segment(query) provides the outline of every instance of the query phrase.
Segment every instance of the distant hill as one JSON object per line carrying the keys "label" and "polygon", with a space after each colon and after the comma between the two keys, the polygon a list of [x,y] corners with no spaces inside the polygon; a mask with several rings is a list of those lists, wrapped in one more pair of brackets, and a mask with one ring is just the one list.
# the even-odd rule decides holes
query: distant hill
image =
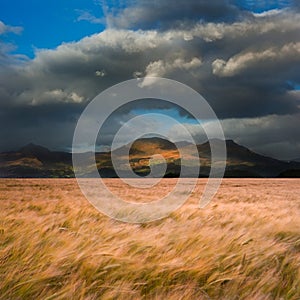
{"label": "distant hill", "polygon": [[289,169],[291,170],[286,170],[282,172],[278,175],[278,178],[300,178],[300,169]]}
{"label": "distant hill", "polygon": [[[137,174],[141,176],[148,175],[150,171],[149,160],[152,155],[159,154],[166,160],[168,166],[164,177],[178,177],[182,164],[192,171],[194,167],[194,159],[200,159],[201,167],[199,177],[208,177],[210,170],[210,158],[211,154],[209,142],[197,145],[197,153],[194,152],[194,146],[187,142],[179,142],[180,150],[184,152],[186,159],[182,161],[180,154],[175,144],[167,140],[157,137],[151,138],[143,138],[136,141],[131,146],[125,145],[113,151],[121,170],[127,159],[127,153],[129,153],[129,159],[132,170]],[[0,153],[0,177],[5,178],[63,178],[74,177],[72,162],[72,154],[65,152],[51,151],[44,147],[32,144],[28,144],[17,151],[6,152]],[[255,153],[247,148],[236,143],[232,140],[226,140],[227,152],[227,163],[225,177],[250,177],[254,178],[265,177],[300,177],[300,163],[295,161],[289,162],[278,160]],[[107,177],[112,178],[117,176],[112,165],[111,156],[111,152],[95,153],[98,170],[102,177]],[[87,163],[82,169],[80,175],[84,177],[93,177],[98,175],[91,172],[94,159],[92,151],[75,155],[85,156]],[[125,169],[120,174],[125,177],[130,175]],[[218,146],[222,141],[214,140],[210,142]],[[157,165],[161,162],[158,160]]]}
{"label": "distant hill", "polygon": [[44,147],[32,144],[28,144],[17,151],[7,152],[0,153],[0,177],[17,177],[24,178],[22,177],[37,178],[52,177],[56,178],[63,177],[74,177],[72,165],[72,153],[51,151]]}

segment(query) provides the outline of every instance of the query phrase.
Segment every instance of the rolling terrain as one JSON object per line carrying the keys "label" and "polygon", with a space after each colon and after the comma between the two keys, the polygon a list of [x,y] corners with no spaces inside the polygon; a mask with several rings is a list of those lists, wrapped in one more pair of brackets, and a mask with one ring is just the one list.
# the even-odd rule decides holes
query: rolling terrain
{"label": "rolling terrain", "polygon": [[[145,138],[135,141],[130,147],[126,145],[115,150],[114,153],[118,159],[118,164],[122,170],[122,166],[127,160],[127,154],[129,151],[129,159],[132,170],[137,174],[141,176],[149,175],[150,169],[151,156],[159,154],[167,163],[167,167],[165,177],[178,177],[182,163],[190,168],[194,168],[193,159],[200,157],[201,167],[199,177],[208,177],[210,169],[210,146],[208,142],[203,144],[197,145],[198,153],[194,153],[192,145],[186,142],[180,142],[180,150],[184,152],[188,157],[185,161],[181,161],[180,153],[174,144],[164,139],[155,138]],[[0,153],[0,177],[5,178],[63,178],[74,177],[72,162],[72,153],[51,151],[46,148],[32,144],[30,144],[16,151]],[[267,177],[300,177],[300,163],[294,161],[290,162],[282,161],[260,155],[238,144],[231,140],[226,140],[227,152],[227,163],[225,177],[248,177],[252,178]],[[111,178],[118,177],[112,165],[111,156],[111,152],[98,152],[96,155],[97,168],[102,177],[107,178]],[[80,176],[85,177],[94,177],[99,175],[92,173],[92,166],[94,162],[94,158],[91,152],[76,154],[86,157],[88,164],[84,166],[80,172]],[[124,169],[122,177],[130,177]],[[162,163],[161,159],[154,161],[155,165]],[[211,143],[221,143],[217,139]]]}

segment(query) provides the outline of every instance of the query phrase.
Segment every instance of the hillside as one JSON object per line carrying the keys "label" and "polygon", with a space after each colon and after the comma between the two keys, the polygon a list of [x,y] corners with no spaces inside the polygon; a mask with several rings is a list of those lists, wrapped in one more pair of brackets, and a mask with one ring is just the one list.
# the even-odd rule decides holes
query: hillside
{"label": "hillside", "polygon": [[[185,153],[185,160],[182,161],[178,150],[172,142],[154,136],[153,138],[143,138],[136,141],[131,146],[125,145],[113,151],[121,170],[127,159],[127,153],[129,153],[131,169],[137,174],[141,176],[145,176],[149,174],[151,157],[158,154],[162,156],[161,158],[155,161],[156,166],[162,163],[162,157],[167,163],[167,167],[165,177],[177,177],[183,164],[192,170],[194,167],[194,159],[200,156],[201,170],[199,177],[208,177],[210,169],[210,144],[207,142],[196,146],[199,152],[195,154],[193,145],[186,142],[179,143],[182,151]],[[6,152],[0,153],[0,177],[5,178],[62,178],[74,177],[72,162],[72,153],[51,151],[44,147],[32,144],[29,144],[16,151]],[[295,161],[289,162],[278,160],[258,154],[241,145],[236,143],[232,140],[226,140],[227,152],[227,165],[224,177],[299,177],[300,163]],[[112,165],[111,156],[111,152],[101,152],[96,154],[96,159],[98,170],[102,177],[112,178],[117,176]],[[93,177],[98,175],[92,173],[91,168],[94,160],[92,152],[77,154],[85,157],[88,162],[81,171],[81,176],[86,177]],[[122,176],[127,177],[129,173],[124,168]],[[218,147],[219,140],[214,140],[210,143],[215,143]]]}

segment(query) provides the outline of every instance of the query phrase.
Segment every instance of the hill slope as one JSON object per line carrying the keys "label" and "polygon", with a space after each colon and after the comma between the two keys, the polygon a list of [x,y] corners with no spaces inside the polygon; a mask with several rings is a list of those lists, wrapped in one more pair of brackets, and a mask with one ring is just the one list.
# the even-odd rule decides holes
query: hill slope
{"label": "hill slope", "polygon": [[[210,169],[210,146],[209,141],[203,144],[197,145],[198,153],[195,153],[193,145],[186,142],[180,142],[180,151],[185,152],[185,159],[183,162],[179,152],[174,143],[161,138],[156,137],[154,138],[143,138],[136,141],[131,145],[125,145],[113,151],[121,170],[127,159],[129,152],[129,160],[132,170],[139,175],[144,176],[149,174],[151,157],[158,154],[162,156],[155,162],[158,166],[162,162],[162,158],[167,162],[167,168],[165,177],[177,177],[180,173],[181,165],[185,165],[192,170],[195,166],[195,160],[200,158],[201,166],[201,172],[198,177],[208,177]],[[44,147],[32,144],[29,144],[16,151],[0,153],[0,177],[17,178],[69,177],[74,177],[72,162],[72,153],[51,151]],[[252,151],[245,147],[238,144],[231,140],[226,140],[227,152],[227,164],[225,177],[289,177],[289,173],[293,177],[298,177],[300,166],[300,162],[286,162],[263,156]],[[117,177],[112,164],[110,152],[96,153],[96,160],[98,169],[102,177]],[[83,168],[81,176],[85,177],[92,177],[98,175],[91,173],[92,166],[94,159],[92,151],[76,155],[84,155],[89,163]],[[211,143],[220,144],[219,140],[213,140]],[[130,176],[124,171],[122,176]]]}

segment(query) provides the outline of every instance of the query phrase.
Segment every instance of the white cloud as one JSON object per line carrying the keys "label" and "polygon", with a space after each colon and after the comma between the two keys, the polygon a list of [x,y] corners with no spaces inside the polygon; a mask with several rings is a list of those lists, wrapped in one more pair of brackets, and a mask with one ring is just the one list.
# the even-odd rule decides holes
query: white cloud
{"label": "white cloud", "polygon": [[90,13],[91,12],[81,10],[77,10],[77,11],[79,14],[77,21],[85,21],[89,22],[93,24],[105,24],[106,21],[105,18],[98,18]]}
{"label": "white cloud", "polygon": [[143,72],[137,71],[136,70],[133,74],[134,79],[135,78],[139,78],[143,77]]}
{"label": "white cloud", "polygon": [[258,13],[253,13],[254,16],[258,18],[267,17],[268,17],[272,16],[277,15],[283,12],[283,10],[281,9],[271,9],[273,10],[269,10]]}
{"label": "white cloud", "polygon": [[97,70],[95,73],[96,76],[99,77],[104,77],[106,74],[105,70]]}
{"label": "white cloud", "polygon": [[233,39],[245,37],[245,36],[250,39],[254,36],[258,37],[259,35],[271,33],[277,31],[278,33],[282,33],[291,31],[296,30],[300,31],[300,14],[294,14],[287,11],[282,10],[280,13],[271,15],[267,18],[256,18],[253,20],[246,20],[230,24],[222,23],[199,23],[194,26],[191,30],[183,31],[182,30],[181,34],[185,34],[189,33],[190,39],[193,38],[198,37],[208,42],[219,40],[227,37]]}
{"label": "white cloud", "polygon": [[1,20],[0,22],[0,35],[11,32],[12,33],[16,34],[20,34],[22,32],[23,28],[18,26],[11,26],[4,24]]}
{"label": "white cloud", "polygon": [[[79,103],[83,102],[84,98],[76,93],[77,92],[73,92],[65,91],[61,89],[53,89],[55,90],[51,90],[40,93],[36,93],[32,98],[31,105],[39,105],[42,103],[54,103],[58,102],[71,103]],[[26,93],[25,95],[23,94],[26,98]]]}
{"label": "white cloud", "polygon": [[275,47],[261,51],[251,51],[238,54],[234,56],[227,61],[220,59],[215,60],[212,64],[213,74],[220,76],[231,76],[235,75],[248,68],[256,68],[258,63],[260,65],[267,62],[277,63],[283,60],[287,61],[288,60],[296,61],[300,61],[300,42],[296,43],[290,43],[280,48]]}
{"label": "white cloud", "polygon": [[197,57],[193,57],[190,61],[187,61],[181,58],[178,58],[172,61],[165,62],[162,60],[160,60],[152,62],[147,66],[145,71],[146,75],[144,80],[141,86],[144,86],[152,84],[155,79],[155,77],[162,77],[167,74],[170,73],[174,72],[175,70],[184,71],[192,71],[199,68],[202,64],[201,60]]}

